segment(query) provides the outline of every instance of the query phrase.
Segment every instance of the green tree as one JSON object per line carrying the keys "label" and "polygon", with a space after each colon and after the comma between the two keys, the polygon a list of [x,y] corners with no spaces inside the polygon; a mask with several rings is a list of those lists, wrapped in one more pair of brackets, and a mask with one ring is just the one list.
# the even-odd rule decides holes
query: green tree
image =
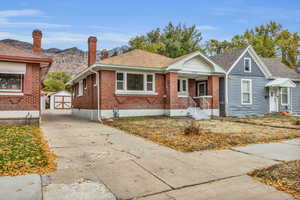
{"label": "green tree", "polygon": [[145,34],[147,35],[138,36],[130,40],[129,43],[132,49],[140,49],[149,51],[154,53],[158,53],[165,56],[173,58],[181,56],[201,49],[199,44],[202,39],[202,35],[197,29],[195,25],[188,27],[185,25],[180,24],[176,25],[170,23],[162,30],[158,28]]}
{"label": "green tree", "polygon": [[299,54],[300,56],[299,47],[300,38],[298,33],[291,33],[287,30],[282,30],[282,25],[279,24],[271,20],[268,24],[258,26],[253,29],[246,30],[243,34],[233,36],[230,41],[225,40],[223,41],[211,40],[205,43],[205,49],[208,55],[213,55],[221,53],[227,50],[242,47],[249,45],[253,47],[257,54],[263,57],[280,57],[283,63],[293,68],[299,63]]}
{"label": "green tree", "polygon": [[68,90],[70,89],[66,84],[70,79],[70,75],[64,72],[49,72],[46,77],[44,81],[44,86],[43,91],[48,92],[56,92],[64,90]]}

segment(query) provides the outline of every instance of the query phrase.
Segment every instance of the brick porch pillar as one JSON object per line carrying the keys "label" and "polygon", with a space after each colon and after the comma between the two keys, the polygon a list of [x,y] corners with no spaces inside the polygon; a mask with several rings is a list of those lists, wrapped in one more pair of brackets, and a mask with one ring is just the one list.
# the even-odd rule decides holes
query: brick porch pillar
{"label": "brick porch pillar", "polygon": [[165,108],[168,109],[176,109],[177,107],[177,96],[178,98],[177,91],[177,73],[173,72],[171,72],[166,74],[165,85],[166,83],[166,103]]}
{"label": "brick porch pillar", "polygon": [[208,81],[208,95],[212,96],[212,102],[211,109],[219,109],[219,77],[214,75],[215,76],[209,76]]}

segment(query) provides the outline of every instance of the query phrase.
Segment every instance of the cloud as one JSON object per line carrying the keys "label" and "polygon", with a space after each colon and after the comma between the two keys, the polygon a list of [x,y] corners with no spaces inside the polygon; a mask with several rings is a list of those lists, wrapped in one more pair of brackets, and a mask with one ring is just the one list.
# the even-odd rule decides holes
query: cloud
{"label": "cloud", "polygon": [[19,17],[22,16],[41,16],[45,14],[42,11],[33,9],[23,9],[21,10],[0,10],[0,18]]}
{"label": "cloud", "polygon": [[214,26],[206,25],[201,25],[196,27],[198,28],[196,29],[203,31],[213,30],[217,30],[218,28]]}
{"label": "cloud", "polygon": [[250,16],[258,17],[271,18],[292,19],[296,19],[300,18],[300,10],[294,9],[288,9],[277,7],[266,7],[252,6],[248,6],[247,9],[240,7],[227,7],[213,8],[211,9],[211,13],[218,16],[229,16],[233,17]]}
{"label": "cloud", "polygon": [[6,19],[1,19],[0,17],[0,28],[22,28],[26,27],[43,28],[67,28],[72,26],[70,25],[60,24],[56,24],[41,22],[12,22]]}

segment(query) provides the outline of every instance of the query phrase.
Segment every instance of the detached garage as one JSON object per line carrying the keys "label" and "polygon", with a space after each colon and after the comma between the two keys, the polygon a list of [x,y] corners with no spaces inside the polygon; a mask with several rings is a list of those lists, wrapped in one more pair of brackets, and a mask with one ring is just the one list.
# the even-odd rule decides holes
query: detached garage
{"label": "detached garage", "polygon": [[72,107],[71,98],[71,93],[67,91],[61,91],[59,92],[53,93],[49,95],[50,110],[52,113],[52,111],[56,113],[60,113],[69,114],[71,113],[71,105]]}

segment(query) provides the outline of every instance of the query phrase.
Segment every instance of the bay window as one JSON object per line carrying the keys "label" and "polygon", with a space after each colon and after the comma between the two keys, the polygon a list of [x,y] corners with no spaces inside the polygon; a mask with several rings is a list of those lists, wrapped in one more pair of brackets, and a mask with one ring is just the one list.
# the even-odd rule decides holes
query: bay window
{"label": "bay window", "polygon": [[154,74],[144,73],[124,72],[117,72],[116,75],[116,89],[118,93],[137,93],[135,94],[154,92]]}
{"label": "bay window", "polygon": [[13,91],[20,92],[22,89],[22,74],[10,74],[0,73],[0,91]]}
{"label": "bay window", "polygon": [[289,92],[288,88],[281,88],[281,105],[288,105],[289,100],[288,96],[290,95],[288,94]]}
{"label": "bay window", "polygon": [[240,103],[245,104],[252,104],[252,80],[248,79],[242,79],[241,82],[241,96],[242,102]]}

